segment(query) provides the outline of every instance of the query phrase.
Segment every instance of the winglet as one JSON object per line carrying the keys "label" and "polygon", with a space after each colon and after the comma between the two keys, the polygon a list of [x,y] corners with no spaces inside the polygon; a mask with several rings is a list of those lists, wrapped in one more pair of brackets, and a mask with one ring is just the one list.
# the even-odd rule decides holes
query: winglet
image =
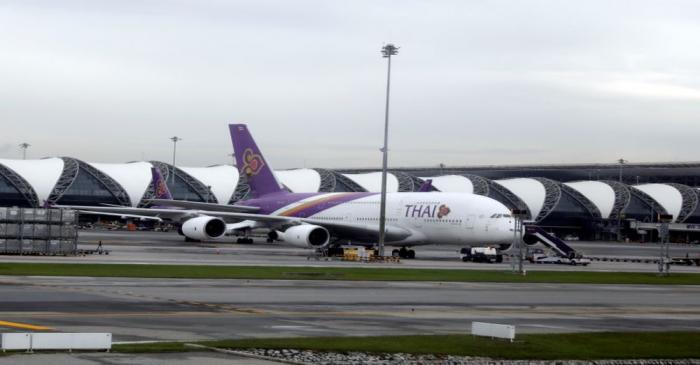
{"label": "winglet", "polygon": [[267,162],[258,148],[253,138],[245,124],[230,124],[229,127],[237,166],[240,174],[246,177],[251,190],[251,197],[257,198],[265,195],[284,191],[275,177],[270,166]]}
{"label": "winglet", "polygon": [[154,189],[154,195],[155,199],[161,199],[172,200],[173,198],[159,169],[153,167],[151,168],[152,176],[152,182]]}

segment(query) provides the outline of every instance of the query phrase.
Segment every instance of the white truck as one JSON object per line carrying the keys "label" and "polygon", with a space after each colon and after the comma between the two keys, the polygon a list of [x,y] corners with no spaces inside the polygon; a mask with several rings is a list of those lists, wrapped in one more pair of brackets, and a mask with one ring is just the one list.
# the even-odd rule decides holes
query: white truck
{"label": "white truck", "polygon": [[468,262],[499,263],[503,262],[503,256],[497,248],[493,247],[465,247],[460,250],[460,256],[463,262]]}
{"label": "white truck", "polygon": [[534,253],[527,258],[531,263],[540,264],[566,264],[575,266],[578,265],[586,266],[591,263],[591,260],[586,258],[581,257],[577,257],[569,258],[557,256],[553,256],[542,253]]}

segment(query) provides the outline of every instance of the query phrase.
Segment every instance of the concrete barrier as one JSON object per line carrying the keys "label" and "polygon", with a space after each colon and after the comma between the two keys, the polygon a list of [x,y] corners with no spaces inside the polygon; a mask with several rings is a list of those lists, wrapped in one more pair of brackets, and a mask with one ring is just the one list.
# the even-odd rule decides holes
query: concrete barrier
{"label": "concrete barrier", "polygon": [[479,322],[472,322],[472,335],[507,339],[512,342],[515,338],[515,326],[489,323]]}
{"label": "concrete barrier", "polygon": [[9,350],[25,350],[29,351],[38,350],[110,350],[112,345],[112,333],[6,333],[1,336],[0,348],[4,351]]}
{"label": "concrete barrier", "polygon": [[31,333],[4,333],[0,335],[0,347],[3,351],[10,350],[27,350],[31,348]]}

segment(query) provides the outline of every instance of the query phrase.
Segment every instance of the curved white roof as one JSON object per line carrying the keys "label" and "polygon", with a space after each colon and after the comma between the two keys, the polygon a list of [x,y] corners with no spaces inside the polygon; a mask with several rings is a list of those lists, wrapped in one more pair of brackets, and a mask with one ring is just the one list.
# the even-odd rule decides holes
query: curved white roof
{"label": "curved white roof", "polygon": [[152,166],[149,162],[137,162],[120,164],[106,163],[88,163],[88,164],[104,173],[119,183],[126,191],[131,201],[132,206],[138,205],[147,189],[152,179],[150,170]]}
{"label": "curved white roof", "polygon": [[664,184],[644,184],[640,185],[634,185],[633,187],[649,195],[664,208],[667,212],[673,216],[674,221],[677,219],[682,207],[683,200],[680,192],[675,187]]}
{"label": "curved white roof", "polygon": [[615,193],[612,187],[605,183],[597,181],[580,181],[578,182],[568,182],[564,184],[572,188],[580,193],[590,200],[599,209],[602,218],[607,219],[611,214],[615,201]]}
{"label": "curved white roof", "polygon": [[32,186],[36,193],[40,204],[43,204],[48,198],[63,171],[64,163],[61,158],[48,158],[36,160],[12,160],[0,159],[0,163],[18,174],[22,177]]}
{"label": "curved white roof", "polygon": [[[364,188],[369,192],[381,192],[381,172],[371,172],[373,173],[353,174],[342,174]],[[387,173],[387,192],[398,192],[398,180],[392,173]]]}
{"label": "curved white roof", "polygon": [[432,179],[432,185],[440,191],[443,192],[457,192],[472,193],[474,192],[474,188],[473,184],[470,179],[464,176],[458,175],[443,175],[445,176],[431,177],[421,177],[422,180]]}
{"label": "curved white roof", "polygon": [[201,182],[206,186],[210,187],[211,191],[218,203],[223,205],[227,204],[233,195],[239,179],[239,173],[237,169],[230,165],[218,165],[207,167],[177,167]]}
{"label": "curved white roof", "polygon": [[513,179],[493,180],[497,183],[508,189],[522,200],[528,207],[531,213],[533,219],[538,216],[544,204],[546,193],[544,185],[535,179],[527,178],[511,178]]}
{"label": "curved white roof", "polygon": [[292,170],[273,171],[277,179],[294,193],[317,192],[319,191],[321,183],[321,177],[318,172],[312,169],[296,169]]}

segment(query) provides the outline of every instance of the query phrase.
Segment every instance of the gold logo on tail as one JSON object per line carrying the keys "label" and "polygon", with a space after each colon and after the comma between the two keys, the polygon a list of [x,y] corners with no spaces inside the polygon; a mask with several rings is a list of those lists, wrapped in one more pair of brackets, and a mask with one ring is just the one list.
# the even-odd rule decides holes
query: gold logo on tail
{"label": "gold logo on tail", "polygon": [[264,166],[265,164],[262,158],[259,154],[256,154],[249,148],[244,151],[243,157],[244,165],[242,168],[242,172],[249,176],[253,176],[258,174]]}

